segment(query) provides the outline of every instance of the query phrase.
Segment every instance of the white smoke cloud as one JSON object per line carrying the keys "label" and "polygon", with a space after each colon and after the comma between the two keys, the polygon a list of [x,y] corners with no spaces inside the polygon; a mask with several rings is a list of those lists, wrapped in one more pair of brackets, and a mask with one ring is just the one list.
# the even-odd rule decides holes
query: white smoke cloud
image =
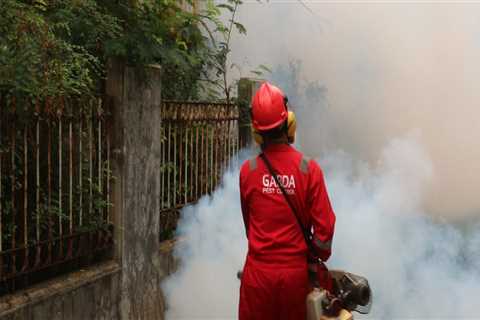
{"label": "white smoke cloud", "polygon": [[480,200],[476,190],[480,189],[480,127],[477,122],[480,117],[480,91],[477,87],[480,71],[480,12],[476,3],[453,3],[384,1],[361,3],[338,1],[303,1],[312,11],[307,10],[297,1],[273,1],[266,2],[246,1],[238,16],[249,32],[246,36],[234,35],[231,61],[243,67],[244,76],[258,64],[287,66],[291,60],[300,60],[303,66],[301,77],[309,81],[318,81],[328,89],[326,105],[322,100],[302,106],[305,112],[298,112],[304,151],[316,156],[341,148],[364,160],[374,162],[384,145],[394,138],[415,130],[422,131],[421,142],[430,156],[436,172],[423,200],[428,207],[429,214],[454,219],[476,216],[480,213]]}
{"label": "white smoke cloud", "polygon": [[[302,151],[317,158],[324,169],[328,189],[337,218],[333,252],[328,266],[367,276],[374,291],[374,302],[371,315],[354,315],[359,319],[480,319],[477,300],[480,295],[480,225],[477,221],[480,203],[477,191],[480,187],[480,129],[478,125],[480,92],[476,87],[480,73],[480,13],[474,5],[377,3],[363,4],[305,1],[313,14],[294,1],[272,1],[261,4],[248,0],[238,15],[249,31],[247,37],[235,37],[232,60],[248,70],[259,64],[286,66],[291,60],[301,60],[302,66],[299,100],[313,104],[298,107],[299,137]],[[204,197],[197,205],[183,210],[178,235],[184,239],[175,251],[182,265],[164,284],[169,309],[167,319],[235,319],[237,315],[239,282],[235,273],[242,267],[246,252],[246,239],[240,211],[237,168],[225,176],[223,185],[210,197]],[[315,105],[315,94],[309,98],[304,83],[316,80],[327,89]],[[284,78],[279,81],[285,85],[292,80]]]}
{"label": "white smoke cloud", "polygon": [[371,315],[358,318],[383,319],[435,319],[442,318],[455,319],[478,318],[476,298],[480,292],[480,275],[477,268],[480,262],[480,236],[476,233],[465,232],[446,223],[434,222],[422,209],[422,197],[432,176],[432,164],[425,151],[412,137],[391,141],[383,151],[376,168],[370,168],[364,163],[357,163],[346,153],[337,153],[328,156],[324,162],[328,185],[334,207],[337,214],[337,225],[331,266],[365,275],[374,289],[374,305]]}
{"label": "white smoke cloud", "polygon": [[237,271],[241,269],[245,258],[246,250],[245,230],[242,219],[239,198],[238,165],[232,170],[226,173],[221,186],[212,195],[201,198],[197,205],[183,208],[177,234],[181,240],[174,253],[180,259],[180,268],[175,274],[168,278],[164,285],[168,306],[167,319],[229,319],[236,318],[238,298],[239,281],[236,277]]}
{"label": "white smoke cloud", "polygon": [[[422,211],[421,200],[429,180],[433,177],[432,164],[425,150],[417,141],[414,134],[401,139],[393,139],[383,150],[375,168],[357,160],[348,153],[339,151],[331,154],[319,161],[325,170],[327,184],[337,219],[333,253],[329,267],[346,270],[368,277],[374,292],[374,304],[370,315],[356,317],[372,319],[433,319],[444,318],[455,319],[478,318],[476,299],[480,292],[480,233],[465,232],[458,228],[445,223],[435,222]],[[239,203],[238,170],[225,175],[223,186],[210,197],[204,197],[198,205],[184,209],[178,235],[184,239],[175,252],[181,263],[179,271],[166,281],[164,287],[169,308],[167,319],[235,319],[237,315],[239,282],[236,278],[236,272],[242,267],[246,252],[246,241]]]}

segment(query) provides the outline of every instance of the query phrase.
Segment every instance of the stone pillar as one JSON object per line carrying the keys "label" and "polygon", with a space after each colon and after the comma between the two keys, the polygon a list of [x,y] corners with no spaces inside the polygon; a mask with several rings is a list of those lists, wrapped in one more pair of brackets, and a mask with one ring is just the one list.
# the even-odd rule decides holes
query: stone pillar
{"label": "stone pillar", "polygon": [[259,87],[263,80],[246,78],[241,78],[238,83],[238,94],[239,116],[240,116],[239,123],[239,135],[242,148],[248,146],[252,143],[251,124],[251,118],[250,114],[251,102],[252,98],[256,91]]}
{"label": "stone pillar", "polygon": [[161,71],[159,66],[151,66],[139,69],[127,66],[119,61],[111,61],[109,65],[106,89],[108,98],[113,103],[113,145],[114,163],[113,167],[115,179],[112,196],[114,205],[115,241],[116,245],[115,256],[122,268],[119,287],[121,319],[163,319],[163,302],[160,286],[159,218],[160,206],[160,167],[161,163],[160,144],[161,134],[160,129]]}

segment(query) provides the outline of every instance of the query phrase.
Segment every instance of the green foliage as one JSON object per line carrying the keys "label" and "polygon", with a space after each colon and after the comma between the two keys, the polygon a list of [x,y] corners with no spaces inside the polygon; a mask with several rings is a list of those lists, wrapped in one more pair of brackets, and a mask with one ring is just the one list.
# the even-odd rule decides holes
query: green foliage
{"label": "green foliage", "polygon": [[97,57],[87,51],[84,46],[77,45],[66,39],[71,33],[70,25],[64,21],[47,19],[51,9],[43,2],[35,1],[33,5],[13,0],[4,0],[0,9],[0,64],[0,91],[18,97],[39,97],[76,96],[92,92],[95,84],[93,74],[99,66]]}
{"label": "green foliage", "polygon": [[[49,98],[94,96],[103,92],[107,60],[112,57],[120,58],[135,67],[158,62],[162,67],[163,96],[168,99],[198,99],[202,93],[213,93],[218,97],[224,93],[228,96],[230,91],[226,84],[226,57],[230,51],[229,42],[233,28],[241,33],[246,33],[244,26],[234,19],[240,0],[228,0],[217,5],[213,0],[206,1],[205,8],[196,12],[186,12],[177,0],[3,0],[0,11],[0,92],[19,98],[26,98],[34,100]],[[220,18],[224,11],[232,15],[225,25]]]}
{"label": "green foliage", "polygon": [[[107,160],[103,158],[102,163],[94,163],[90,173],[91,159],[88,154],[88,149],[84,149],[81,159],[82,171],[78,171],[78,166],[74,169],[71,177],[68,172],[67,141],[68,137],[64,135],[63,146],[63,189],[60,193],[59,170],[59,165],[56,161],[59,157],[59,143],[57,139],[52,140],[50,157],[53,161],[50,165],[47,154],[41,154],[39,161],[39,172],[35,170],[37,158],[33,152],[36,141],[31,141],[27,147],[32,157],[25,162],[24,158],[25,146],[21,141],[25,127],[20,128],[17,127],[15,148],[4,136],[0,136],[0,146],[2,165],[2,173],[0,181],[0,200],[1,224],[0,237],[4,250],[13,246],[14,242],[17,247],[24,244],[23,235],[27,232],[28,243],[33,244],[39,235],[40,240],[59,237],[60,223],[62,224],[64,236],[70,232],[70,222],[74,233],[108,228],[107,211],[112,205],[106,195],[106,183],[112,184],[115,180],[112,172],[108,168]],[[83,141],[84,148],[88,148],[88,128],[84,128],[81,134]],[[41,135],[40,146],[47,146],[47,135]],[[77,183],[73,186],[71,198],[68,184],[70,178]],[[52,125],[55,137],[59,127],[52,121]],[[24,211],[25,200],[27,204],[27,212]],[[28,192],[24,198],[25,186]],[[99,169],[101,173],[101,184],[100,182]],[[80,224],[80,211],[82,216]],[[50,174],[48,167],[51,166]],[[78,158],[78,154],[73,157]]]}
{"label": "green foliage", "polygon": [[[227,82],[227,75],[230,69],[237,67],[233,64],[228,68],[228,56],[231,50],[230,45],[231,36],[234,28],[241,34],[246,34],[246,29],[241,23],[236,20],[238,9],[242,2],[241,0],[226,0],[225,3],[215,5],[213,1],[207,1],[207,9],[208,19],[215,27],[214,32],[219,34],[219,41],[212,40],[213,46],[216,50],[214,54],[210,55],[207,64],[209,66],[208,70],[214,70],[211,73],[206,75],[207,78],[211,78],[210,84],[214,85],[210,89],[210,95],[215,96],[224,95],[226,102],[230,103],[231,93],[233,84]],[[219,17],[221,9],[225,9],[230,17],[225,25]]]}

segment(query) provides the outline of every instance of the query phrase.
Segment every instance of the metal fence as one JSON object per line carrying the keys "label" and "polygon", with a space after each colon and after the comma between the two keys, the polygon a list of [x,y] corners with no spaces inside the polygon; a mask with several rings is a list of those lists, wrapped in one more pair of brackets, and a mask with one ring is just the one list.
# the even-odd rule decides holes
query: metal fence
{"label": "metal fence", "polygon": [[171,237],[176,225],[179,210],[187,204],[197,201],[201,196],[211,193],[221,181],[223,173],[231,164],[234,157],[241,147],[242,143],[239,139],[238,127],[239,115],[238,105],[215,103],[164,101],[161,106],[162,122],[161,132],[162,136],[161,150],[162,154],[161,185],[161,206],[160,219],[162,240]]}
{"label": "metal fence", "polygon": [[32,283],[93,262],[107,254],[113,243],[109,196],[112,177],[110,171],[110,140],[108,114],[102,106],[100,100],[91,100],[83,102],[58,100],[38,102],[34,106],[27,102],[21,104],[14,98],[0,96],[0,293],[9,292]]}

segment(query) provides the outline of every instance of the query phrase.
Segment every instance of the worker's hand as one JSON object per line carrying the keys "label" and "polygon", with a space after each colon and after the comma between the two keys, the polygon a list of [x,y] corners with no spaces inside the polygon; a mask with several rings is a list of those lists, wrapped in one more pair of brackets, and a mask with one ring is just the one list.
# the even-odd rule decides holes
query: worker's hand
{"label": "worker's hand", "polygon": [[323,262],[319,260],[318,265],[317,271],[318,275],[318,280],[319,282],[321,287],[330,292],[332,292],[333,288],[333,280],[331,275],[327,267]]}

